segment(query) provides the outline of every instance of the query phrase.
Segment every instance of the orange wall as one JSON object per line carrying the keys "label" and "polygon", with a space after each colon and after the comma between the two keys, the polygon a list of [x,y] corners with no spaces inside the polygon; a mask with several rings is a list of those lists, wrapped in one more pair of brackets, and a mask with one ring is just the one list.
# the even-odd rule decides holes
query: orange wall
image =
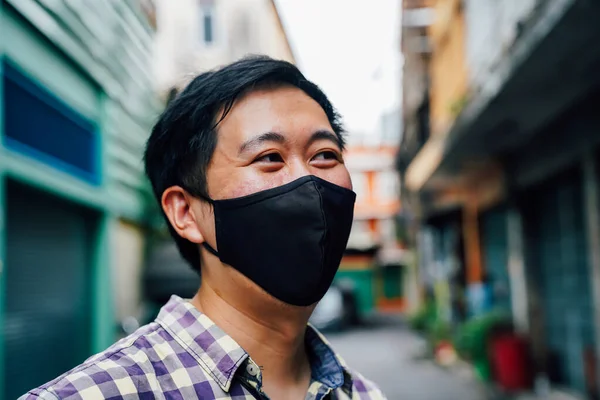
{"label": "orange wall", "polygon": [[[377,183],[378,174],[383,171],[372,170],[367,168],[360,171],[353,171],[352,174],[362,174],[366,180],[366,192],[357,203],[355,209],[355,216],[360,218],[363,215],[375,212],[391,216],[397,213],[400,208],[400,203],[399,194],[392,199],[382,199],[378,191],[379,187]],[[345,159],[348,160],[354,156],[359,157],[363,156],[376,157],[394,157],[397,151],[397,146],[380,146],[376,147],[356,146],[350,146],[345,153]],[[387,171],[395,171],[392,166]],[[370,229],[374,229],[373,224]]]}
{"label": "orange wall", "polygon": [[430,65],[430,75],[431,83],[430,90],[432,133],[436,134],[447,131],[456,116],[456,110],[454,110],[464,97],[467,91],[466,51],[465,46],[465,21],[464,14],[461,4],[462,0],[435,0],[435,20],[428,32],[433,49]]}

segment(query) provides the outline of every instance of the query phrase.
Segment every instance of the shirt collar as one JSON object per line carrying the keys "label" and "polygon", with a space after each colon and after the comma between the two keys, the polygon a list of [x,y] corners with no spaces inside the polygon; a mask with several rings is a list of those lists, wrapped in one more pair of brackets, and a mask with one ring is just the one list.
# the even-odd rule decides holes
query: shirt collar
{"label": "shirt collar", "polygon": [[313,326],[310,323],[307,328],[305,339],[311,360],[312,375],[313,379],[321,382],[331,389],[342,388],[351,399],[352,397],[352,377],[346,363],[338,354],[334,352],[331,346],[325,337]]}
{"label": "shirt collar", "polygon": [[235,373],[241,364],[248,358],[248,354],[229,336],[222,331],[217,325],[205,315],[199,312],[193,305],[177,296],[172,296],[170,300],[161,310],[156,320],[165,330],[197,360],[200,365],[219,385],[224,391],[228,392]]}
{"label": "shirt collar", "polygon": [[[199,364],[219,385],[224,391],[228,392],[237,370],[249,357],[247,353],[209,318],[197,310],[193,305],[177,296],[172,296],[170,300],[161,310],[156,320],[165,330],[197,360]],[[306,342],[310,357],[313,379],[322,383],[332,389],[342,388],[351,398],[352,379],[346,364],[333,350],[325,338],[313,327],[309,325],[306,332]]]}

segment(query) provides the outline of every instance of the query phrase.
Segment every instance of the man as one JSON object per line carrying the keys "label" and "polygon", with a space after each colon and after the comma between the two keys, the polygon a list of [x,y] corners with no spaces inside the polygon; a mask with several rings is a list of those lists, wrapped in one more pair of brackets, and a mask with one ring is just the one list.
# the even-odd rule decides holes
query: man
{"label": "man", "polygon": [[306,324],[315,306],[328,289],[337,270],[350,233],[355,197],[342,155],[344,147],[343,131],[337,114],[325,95],[290,63],[254,56],[197,77],[166,108],[148,140],[145,156],[145,169],[182,256],[203,276],[198,294],[189,301],[174,296],[162,309],[156,321],[57,379],[27,394],[24,398],[63,399],[136,398],[201,399],[384,399],[379,389],[360,375],[351,371],[314,329]]}

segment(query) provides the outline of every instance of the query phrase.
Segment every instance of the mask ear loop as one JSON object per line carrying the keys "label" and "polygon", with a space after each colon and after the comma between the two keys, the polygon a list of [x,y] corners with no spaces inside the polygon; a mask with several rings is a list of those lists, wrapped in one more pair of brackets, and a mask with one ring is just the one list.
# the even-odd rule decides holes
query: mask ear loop
{"label": "mask ear loop", "polygon": [[[212,254],[217,257],[220,258],[219,253],[211,246],[205,241],[202,244],[203,247]],[[213,208],[214,210],[214,200],[208,197],[203,198],[203,200],[207,201]]]}
{"label": "mask ear loop", "polygon": [[206,242],[206,241],[202,243],[203,247],[207,250],[212,254],[216,256],[216,257],[220,257],[217,251],[214,249]]}

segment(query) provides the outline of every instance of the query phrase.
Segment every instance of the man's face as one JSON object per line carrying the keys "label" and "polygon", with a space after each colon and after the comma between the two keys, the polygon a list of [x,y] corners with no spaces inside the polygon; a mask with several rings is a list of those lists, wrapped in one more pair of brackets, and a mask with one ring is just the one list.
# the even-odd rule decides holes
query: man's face
{"label": "man's face", "polygon": [[[236,102],[228,115],[219,125],[217,145],[207,172],[208,191],[211,198],[217,200],[240,197],[282,185],[307,175],[314,175],[338,185],[351,189],[352,185],[348,171],[343,161],[341,149],[327,117],[320,105],[301,90],[294,87],[279,87],[281,88],[260,90],[251,92]],[[213,248],[217,248],[214,230],[214,219],[208,218],[200,223],[199,227],[204,237]]]}
{"label": "man's face", "polygon": [[[217,145],[207,172],[208,192],[211,198],[217,200],[235,198],[280,186],[307,175],[314,175],[337,185],[351,189],[352,185],[348,171],[343,162],[342,153],[336,137],[325,113],[319,104],[298,88],[286,87],[253,91],[238,100],[224,120],[219,124]],[[198,244],[205,241],[218,251],[215,235],[214,217],[211,206],[202,200],[187,197],[194,224],[190,224],[187,234],[181,235]],[[230,287],[233,282],[246,287],[256,286],[232,268],[223,268],[215,256],[204,253],[202,269],[203,280],[219,286],[219,281]]]}

